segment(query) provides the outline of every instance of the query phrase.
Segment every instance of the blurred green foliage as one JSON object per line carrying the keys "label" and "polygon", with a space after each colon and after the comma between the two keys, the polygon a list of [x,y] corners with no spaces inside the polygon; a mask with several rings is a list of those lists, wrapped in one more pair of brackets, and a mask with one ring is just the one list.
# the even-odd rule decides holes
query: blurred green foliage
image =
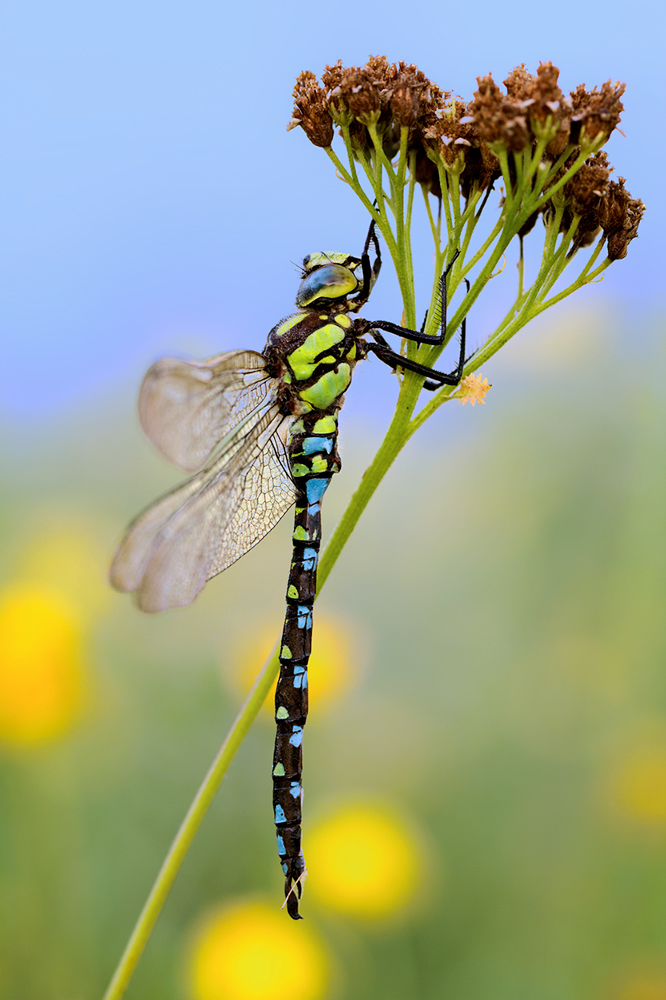
{"label": "blurred green foliage", "polygon": [[[656,335],[644,334],[636,366],[634,341],[618,348],[601,318],[572,315],[512,346],[487,374],[494,385],[485,407],[446,406],[400,458],[352,538],[316,608],[345,619],[362,644],[366,668],[359,686],[334,706],[318,708],[314,675],[306,744],[306,859],[308,825],[334,803],[368,798],[402,811],[422,836],[428,888],[406,912],[374,923],[341,918],[305,892],[304,915],[326,944],[336,970],[330,996],[345,1000],[659,1000],[666,995],[664,833],[666,829],[666,707],[664,703],[664,397]],[[289,520],[206,590],[192,608],[158,617],[142,617],[125,597],[105,593],[104,569],[124,522],[177,478],[141,439],[123,399],[77,409],[59,423],[7,435],[1,507],[4,585],[25,579],[63,585],[82,608],[89,678],[84,712],[58,740],[5,747],[1,761],[0,996],[5,1000],[87,1000],[101,996],[175,830],[240,703],[227,678],[246,635],[269,624],[280,630],[289,548]],[[254,893],[281,903],[270,803],[271,720],[261,717],[240,752],[186,861],[127,997],[184,1000],[191,930],[210,905]],[[376,425],[357,407],[342,423],[344,469],[327,496],[325,515],[329,533],[369,456]],[[73,565],[66,555],[40,559],[61,538],[79,536],[94,558]]]}

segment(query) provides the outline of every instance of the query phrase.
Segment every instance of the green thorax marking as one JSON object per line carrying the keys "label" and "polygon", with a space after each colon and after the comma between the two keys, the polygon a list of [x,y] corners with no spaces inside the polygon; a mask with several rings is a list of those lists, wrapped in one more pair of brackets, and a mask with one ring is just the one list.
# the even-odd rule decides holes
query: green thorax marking
{"label": "green thorax marking", "polygon": [[306,380],[315,374],[317,368],[320,364],[333,363],[337,360],[334,356],[328,357],[322,357],[322,353],[328,350],[345,338],[345,331],[337,323],[328,323],[309,335],[302,345],[296,348],[288,355],[288,362],[296,379],[300,381]]}
{"label": "green thorax marking", "polygon": [[273,336],[278,337],[282,337],[306,316],[309,314],[305,311],[301,311],[290,316],[283,320],[273,331]]}
{"label": "green thorax marking", "polygon": [[310,387],[299,393],[300,398],[315,409],[326,410],[345,393],[351,381],[351,366],[346,363],[340,363],[335,369],[324,373],[319,380]]}

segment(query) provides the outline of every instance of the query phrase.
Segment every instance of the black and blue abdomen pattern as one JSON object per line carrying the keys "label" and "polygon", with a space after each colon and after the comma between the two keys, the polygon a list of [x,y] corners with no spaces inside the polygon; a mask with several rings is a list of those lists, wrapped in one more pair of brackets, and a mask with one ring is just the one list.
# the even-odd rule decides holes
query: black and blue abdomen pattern
{"label": "black and blue abdomen pattern", "polygon": [[275,701],[276,736],[273,766],[273,801],[278,850],[285,878],[285,892],[288,912],[294,920],[300,917],[298,907],[305,867],[301,844],[302,771],[302,738],[308,711],[308,664],[311,647],[313,605],[316,592],[316,575],[321,536],[321,501],[332,476],[340,467],[336,448],[337,415],[313,411],[297,419],[291,429],[288,449],[292,476],[299,488],[293,534],[293,554],[287,590],[287,606],[279,656],[280,670]]}

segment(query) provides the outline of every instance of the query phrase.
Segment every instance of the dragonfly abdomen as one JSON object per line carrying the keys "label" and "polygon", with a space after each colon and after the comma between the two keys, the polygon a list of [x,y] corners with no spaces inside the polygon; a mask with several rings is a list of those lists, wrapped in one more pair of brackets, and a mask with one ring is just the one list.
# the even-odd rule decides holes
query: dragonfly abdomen
{"label": "dragonfly abdomen", "polygon": [[321,536],[321,501],[332,476],[340,467],[336,448],[337,416],[312,413],[302,416],[292,425],[288,448],[291,472],[299,489],[296,505],[293,538],[293,553],[286,596],[287,606],[279,656],[280,671],[275,700],[276,737],[273,766],[273,802],[279,854],[285,878],[285,892],[288,912],[293,919],[299,919],[298,900],[301,895],[305,864],[301,847],[302,761],[302,737],[308,711],[308,664],[311,646],[313,604],[316,592],[316,575]]}

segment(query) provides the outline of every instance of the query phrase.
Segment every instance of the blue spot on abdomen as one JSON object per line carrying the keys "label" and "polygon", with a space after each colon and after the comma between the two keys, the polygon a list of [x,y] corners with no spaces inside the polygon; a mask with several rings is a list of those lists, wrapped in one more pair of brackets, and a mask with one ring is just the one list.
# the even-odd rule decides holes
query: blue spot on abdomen
{"label": "blue spot on abdomen", "polygon": [[309,506],[318,503],[322,498],[330,482],[329,478],[314,478],[308,480],[306,484],[306,492],[307,502]]}
{"label": "blue spot on abdomen", "polygon": [[309,437],[304,439],[302,443],[302,452],[305,456],[317,453],[331,453],[334,441],[329,437],[320,436],[322,437]]}
{"label": "blue spot on abdomen", "polygon": [[303,733],[303,728],[299,726],[294,726],[292,731],[292,735],[289,740],[290,744],[295,747],[299,747],[302,743]]}

